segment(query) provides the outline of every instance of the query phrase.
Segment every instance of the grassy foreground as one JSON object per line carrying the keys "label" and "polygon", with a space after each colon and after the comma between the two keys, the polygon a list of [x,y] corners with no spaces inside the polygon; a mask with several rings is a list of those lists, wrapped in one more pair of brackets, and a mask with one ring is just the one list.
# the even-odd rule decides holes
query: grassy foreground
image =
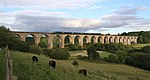
{"label": "grassy foreground", "polygon": [[[144,70],[129,66],[120,64],[112,64],[108,63],[106,64],[87,62],[78,60],[78,61],[80,65],[78,68],[73,66],[72,64],[72,60],[57,60],[57,65],[55,70],[48,66],[48,63],[50,59],[43,55],[35,55],[38,57],[39,61],[38,63],[33,63],[31,59],[34,54],[17,52],[12,52],[13,54],[13,66],[14,70],[13,70],[14,75],[18,77],[18,80],[149,80],[150,78],[150,72]],[[85,77],[81,75],[78,74],[78,70],[82,68],[86,68],[88,70],[88,74],[87,77]]]}
{"label": "grassy foreground", "polygon": [[0,80],[6,80],[6,63],[5,65],[6,61],[5,58],[5,54],[0,52]]}

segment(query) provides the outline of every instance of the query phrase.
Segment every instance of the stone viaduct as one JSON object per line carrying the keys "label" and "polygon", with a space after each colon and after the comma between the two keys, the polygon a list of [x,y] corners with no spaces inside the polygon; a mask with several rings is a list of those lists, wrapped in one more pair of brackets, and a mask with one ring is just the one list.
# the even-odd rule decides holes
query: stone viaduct
{"label": "stone viaduct", "polygon": [[40,32],[19,32],[13,31],[13,33],[23,41],[25,41],[27,36],[30,35],[32,35],[35,41],[35,44],[38,45],[40,41],[40,40],[43,35],[47,37],[48,43],[48,48],[51,49],[53,48],[53,39],[55,36],[59,37],[59,41],[60,43],[59,48],[64,48],[65,44],[65,38],[68,37],[71,44],[74,44],[77,39],[81,47],[82,46],[83,48],[83,44],[91,42],[93,39],[93,43],[120,43],[127,44],[129,45],[133,43],[136,44],[137,42],[137,38],[139,37],[135,36],[128,36],[112,35],[107,35],[96,33],[79,33],[63,32],[56,32],[52,33]]}

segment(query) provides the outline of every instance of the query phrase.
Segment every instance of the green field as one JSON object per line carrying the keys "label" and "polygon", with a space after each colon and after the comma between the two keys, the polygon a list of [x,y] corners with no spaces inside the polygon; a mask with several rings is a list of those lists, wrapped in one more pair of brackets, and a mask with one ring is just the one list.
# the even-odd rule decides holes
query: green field
{"label": "green field", "polygon": [[[150,78],[150,72],[145,70],[144,70],[129,66],[120,64],[112,64],[108,63],[104,64],[100,63],[95,63],[78,60],[77,60],[79,63],[80,64],[78,68],[73,66],[72,63],[73,60],[56,60],[57,64],[56,68],[55,70],[47,65],[50,59],[43,55],[35,55],[38,57],[39,61],[38,63],[33,63],[31,59],[34,54],[17,52],[12,52],[13,54],[13,66],[14,70],[13,70],[14,75],[18,77],[18,80],[149,80]],[[82,76],[84,75],[79,75],[78,72],[79,68],[80,70],[81,68],[85,68],[88,70],[88,74],[87,77]]]}
{"label": "green field", "polygon": [[[83,56],[87,56],[87,54],[86,50],[80,50],[78,51],[69,51],[69,52],[71,56],[72,57],[79,56],[79,55]],[[100,55],[101,58],[108,57],[108,55],[112,54],[112,53],[104,51],[97,51],[101,54]]]}
{"label": "green field", "polygon": [[132,46],[139,49],[145,46],[150,46],[150,44],[136,44]]}
{"label": "green field", "polygon": [[0,80],[6,80],[6,65],[5,62],[6,64],[5,60],[6,62],[5,58],[5,54],[1,52],[0,53]]}

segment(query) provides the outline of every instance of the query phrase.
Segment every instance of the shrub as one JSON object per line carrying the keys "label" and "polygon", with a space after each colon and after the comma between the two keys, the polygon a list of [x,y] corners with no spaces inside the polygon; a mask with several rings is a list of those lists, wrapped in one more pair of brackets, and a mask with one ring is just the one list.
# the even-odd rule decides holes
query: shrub
{"label": "shrub", "polygon": [[105,45],[101,43],[98,43],[94,44],[94,47],[97,49],[95,50],[99,50],[104,51],[105,49]]}
{"label": "shrub", "polygon": [[150,55],[149,54],[139,53],[134,53],[133,55],[133,53],[129,55],[125,61],[126,64],[137,67],[142,68],[148,70],[150,70]]}
{"label": "shrub", "polygon": [[30,52],[34,54],[41,54],[42,52],[41,48],[37,47],[39,46],[32,45],[30,48]]}
{"label": "shrub", "polygon": [[108,59],[108,63],[109,62],[115,63],[116,61],[116,56],[112,54],[110,56],[109,54],[107,61]]}
{"label": "shrub", "polygon": [[99,59],[100,57],[98,52],[97,52],[95,47],[92,46],[87,49],[87,54],[89,59]]}
{"label": "shrub", "polygon": [[122,50],[117,50],[119,51],[116,51],[117,62],[120,63],[124,63],[127,57],[127,52]]}
{"label": "shrub", "polygon": [[94,45],[91,43],[86,43],[85,45],[84,43],[84,47],[83,45],[84,49],[90,48],[89,47]]}
{"label": "shrub", "polygon": [[42,48],[47,48],[48,44],[47,46],[47,43],[43,42],[41,42],[37,45]]}
{"label": "shrub", "polygon": [[80,46],[76,44],[69,44],[64,46],[70,51],[81,50],[82,49],[81,46]]}
{"label": "shrub", "polygon": [[117,45],[118,44],[113,43],[112,43],[105,45],[106,47],[106,49],[108,52],[115,53],[115,51],[119,50],[119,49]]}
{"label": "shrub", "polygon": [[143,48],[142,46],[141,51],[145,53],[149,53],[150,55],[150,46],[146,46],[144,47]]}
{"label": "shrub", "polygon": [[69,59],[70,55],[67,49],[52,49],[48,51],[48,49],[47,52],[48,52],[47,55],[51,58],[58,59],[62,60]]}
{"label": "shrub", "polygon": [[20,48],[19,46],[18,50],[24,52],[29,52],[30,48],[30,46],[26,43],[22,42],[21,44],[20,42]]}

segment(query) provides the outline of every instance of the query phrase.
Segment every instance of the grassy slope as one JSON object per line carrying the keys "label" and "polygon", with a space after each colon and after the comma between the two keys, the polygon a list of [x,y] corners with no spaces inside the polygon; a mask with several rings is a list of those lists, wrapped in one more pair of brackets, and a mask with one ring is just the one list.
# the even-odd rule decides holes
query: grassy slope
{"label": "grassy slope", "polygon": [[145,46],[149,46],[148,45],[150,46],[150,44],[136,44],[132,46],[139,49]]}
{"label": "grassy slope", "polygon": [[[39,62],[37,63],[32,63],[31,58],[33,55],[34,54],[16,52],[13,52],[14,64],[14,75],[18,76],[18,80],[149,80],[150,78],[150,72],[140,69],[132,67],[126,65],[114,64],[108,64],[94,63],[82,61],[77,60],[80,63],[80,67],[79,68],[75,68],[71,63],[72,63],[72,60],[57,60],[57,65],[55,70],[50,67],[48,67],[48,64],[49,58],[48,58],[43,55],[38,56],[39,60]],[[88,76],[86,77],[83,76],[78,74],[78,70],[82,68],[86,68],[88,71]]]}
{"label": "grassy slope", "polygon": [[0,80],[6,80],[6,71],[5,58],[5,54],[0,52]]}

